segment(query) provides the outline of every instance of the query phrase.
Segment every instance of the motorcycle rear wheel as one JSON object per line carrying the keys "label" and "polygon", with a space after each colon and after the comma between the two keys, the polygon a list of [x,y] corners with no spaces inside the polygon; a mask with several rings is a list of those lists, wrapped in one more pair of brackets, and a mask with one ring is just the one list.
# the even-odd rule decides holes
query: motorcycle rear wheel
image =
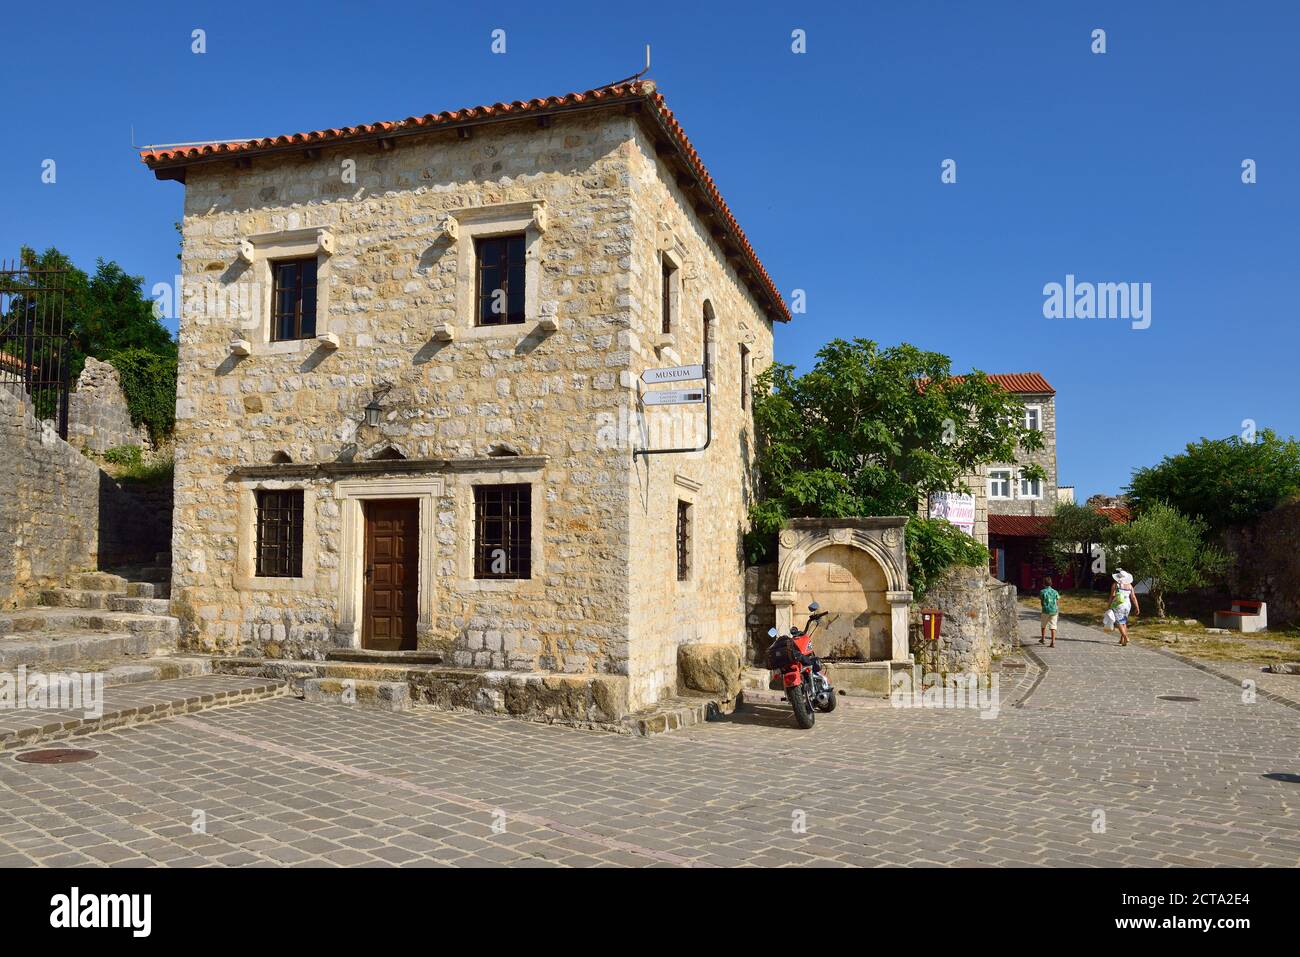
{"label": "motorcycle rear wheel", "polygon": [[815,713],[806,690],[806,686],[802,684],[787,688],[787,696],[792,706],[797,724],[801,729],[809,729],[813,727],[815,722]]}

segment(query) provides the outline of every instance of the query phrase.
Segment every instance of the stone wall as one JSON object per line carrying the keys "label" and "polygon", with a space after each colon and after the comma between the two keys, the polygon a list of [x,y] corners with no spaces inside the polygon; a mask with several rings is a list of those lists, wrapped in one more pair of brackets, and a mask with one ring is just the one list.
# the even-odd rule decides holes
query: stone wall
{"label": "stone wall", "polygon": [[[983,567],[955,566],[946,571],[919,602],[913,605],[910,646],[918,664],[931,671],[989,673],[993,659],[1019,646],[1018,625],[1019,614],[1015,587],[998,581]],[[939,610],[944,616],[940,636],[936,641],[923,639],[920,628],[922,611]]]}
{"label": "stone wall", "polygon": [[[1054,395],[1017,394],[1024,405],[1040,406],[1043,437],[1043,449],[1032,453],[1022,452],[1016,463],[991,464],[982,468],[986,491],[989,473],[998,469],[1008,469],[1012,472],[1011,499],[988,497],[987,509],[990,514],[1037,516],[1054,514],[1057,498],[1056,414]],[[1042,496],[1038,498],[1021,497],[1018,466],[1032,463],[1040,466],[1045,474],[1042,484]]]}
{"label": "stone wall", "polygon": [[1265,601],[1268,606],[1268,619],[1271,627],[1300,620],[1300,551],[1296,544],[1300,539],[1300,499],[1281,505],[1266,513],[1249,526],[1230,529],[1225,533],[1225,543],[1236,557],[1227,577],[1227,594],[1213,602],[1218,608],[1228,607],[1222,601],[1234,598]]}
{"label": "stone wall", "polygon": [[71,574],[140,559],[151,559],[170,533],[170,489],[152,491],[142,496],[120,486],[81,453],[59,437],[50,424],[37,421],[27,402],[0,388],[0,461],[6,464],[0,503],[0,608],[34,603],[41,588],[60,585]]}
{"label": "stone wall", "polygon": [[148,449],[151,445],[147,427],[133,425],[126,398],[122,391],[118,371],[111,363],[88,357],[84,368],[69,398],[68,419],[68,442],[76,448],[100,454],[109,449],[122,446],[132,446]]}
{"label": "stone wall", "polygon": [[746,568],[745,584],[747,641],[746,646],[746,663],[761,667],[765,662],[766,651],[772,640],[768,633],[775,625],[776,611],[771,599],[772,592],[776,590],[778,582],[777,563],[771,562]]}

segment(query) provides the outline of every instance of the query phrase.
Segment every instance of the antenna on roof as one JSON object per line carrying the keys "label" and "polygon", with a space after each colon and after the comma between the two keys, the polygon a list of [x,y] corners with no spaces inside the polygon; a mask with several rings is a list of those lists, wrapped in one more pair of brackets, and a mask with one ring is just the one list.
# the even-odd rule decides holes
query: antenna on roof
{"label": "antenna on roof", "polygon": [[130,130],[131,147],[134,151],[204,146],[219,144],[229,144],[250,142],[252,138],[235,138],[178,143],[136,144],[134,138],[134,128],[132,123]]}
{"label": "antenna on roof", "polygon": [[645,67],[639,72],[609,84],[610,86],[614,86],[639,80],[650,70],[651,62],[651,45],[647,43],[645,47]]}

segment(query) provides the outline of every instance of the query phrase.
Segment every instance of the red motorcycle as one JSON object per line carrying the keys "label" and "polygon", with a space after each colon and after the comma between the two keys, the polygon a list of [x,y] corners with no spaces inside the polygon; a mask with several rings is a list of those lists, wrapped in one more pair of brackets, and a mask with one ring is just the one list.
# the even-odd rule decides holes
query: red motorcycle
{"label": "red motorcycle", "polygon": [[816,711],[830,712],[836,708],[836,693],[822,670],[820,661],[812,651],[812,638],[818,622],[829,614],[814,601],[809,607],[809,616],[803,629],[793,625],[789,636],[780,636],[776,628],[769,629],[769,635],[775,639],[767,652],[767,666],[771,672],[769,689],[783,691],[793,710],[796,722],[800,728],[807,729],[814,727]]}

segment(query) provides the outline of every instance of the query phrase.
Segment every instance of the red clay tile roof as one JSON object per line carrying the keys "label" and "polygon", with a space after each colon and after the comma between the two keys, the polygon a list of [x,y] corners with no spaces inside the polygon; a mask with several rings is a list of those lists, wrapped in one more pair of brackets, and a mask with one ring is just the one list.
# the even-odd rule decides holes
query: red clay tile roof
{"label": "red clay tile roof", "polygon": [[1025,394],[1055,394],[1055,390],[1039,372],[1027,372],[1026,373],[988,374],[989,379],[996,382],[1011,392]]}
{"label": "red clay tile roof", "polygon": [[642,80],[615,84],[581,93],[474,107],[399,120],[235,142],[220,142],[142,150],[140,159],[161,177],[164,170],[181,172],[166,178],[183,178],[183,167],[193,164],[312,148],[356,140],[376,140],[391,137],[535,116],[635,104],[648,104],[653,118],[717,212],[733,242],[740,248],[776,319],[789,322],[791,315],[776,287],[717,188],[694,147],[652,81]]}
{"label": "red clay tile roof", "polygon": [[[996,373],[986,374],[987,379],[1000,385],[1008,391],[1019,394],[1045,394],[1054,395],[1055,391],[1040,373],[1035,372],[1002,374]],[[923,378],[919,383],[920,388],[923,392],[930,380]],[[951,376],[951,381],[960,382],[966,377],[962,375]]]}
{"label": "red clay tile roof", "polygon": [[1046,537],[1052,521],[1051,516],[1032,516],[988,514],[988,531],[990,535],[1033,537]]}
{"label": "red clay tile roof", "polygon": [[1128,506],[1095,506],[1094,510],[1110,520],[1112,524],[1125,524],[1131,521],[1131,512]]}
{"label": "red clay tile roof", "polygon": [[0,365],[6,366],[18,371],[26,371],[30,368],[22,359],[4,352],[0,350]]}

